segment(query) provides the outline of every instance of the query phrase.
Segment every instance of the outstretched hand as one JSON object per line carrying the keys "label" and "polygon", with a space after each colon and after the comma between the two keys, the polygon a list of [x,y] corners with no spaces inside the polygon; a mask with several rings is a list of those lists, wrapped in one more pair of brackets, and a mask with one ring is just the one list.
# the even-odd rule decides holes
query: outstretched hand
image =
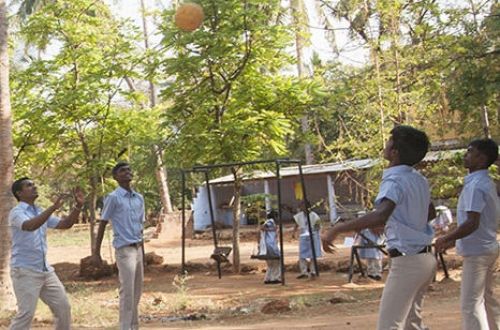
{"label": "outstretched hand", "polygon": [[450,241],[445,238],[444,236],[437,238],[434,244],[435,248],[436,251],[440,253],[444,252],[448,249],[454,247],[455,243],[454,241]]}
{"label": "outstretched hand", "polygon": [[64,199],[65,199],[67,195],[63,194],[59,194],[53,198],[53,206],[55,210],[59,209],[64,203]]}
{"label": "outstretched hand", "polygon": [[338,236],[339,232],[338,233],[334,225],[333,227],[328,228],[326,232],[321,236],[322,246],[323,246],[323,250],[328,253],[334,253],[335,251],[335,247],[333,243],[334,239]]}

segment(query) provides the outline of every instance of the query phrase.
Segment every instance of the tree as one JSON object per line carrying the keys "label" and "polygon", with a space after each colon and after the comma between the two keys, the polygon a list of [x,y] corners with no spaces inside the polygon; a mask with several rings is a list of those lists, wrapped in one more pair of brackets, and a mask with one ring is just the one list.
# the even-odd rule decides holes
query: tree
{"label": "tree", "polygon": [[8,263],[10,255],[10,236],[8,230],[8,214],[13,204],[13,199],[9,189],[12,182],[14,169],[13,168],[12,133],[11,107],[10,103],[9,80],[8,34],[8,23],[6,1],[0,0],[0,173],[3,173],[0,177],[0,301],[2,301],[1,308],[12,308],[13,298],[11,288]]}
{"label": "tree", "polygon": [[[167,173],[163,161],[163,150],[159,145],[155,145],[152,151],[156,158],[157,165],[155,169],[156,178],[158,183],[163,210],[165,213],[169,213],[173,212],[170,196],[167,177]],[[141,10],[141,15],[143,26],[144,47],[146,52],[148,52],[150,48],[149,43],[149,39],[147,19],[146,6],[144,0],[140,0]],[[149,89],[149,104],[152,109],[157,105],[157,89],[152,77],[149,77],[148,81]]]}
{"label": "tree", "polygon": [[[447,93],[451,109],[460,115],[460,126],[463,131],[474,131],[481,130],[484,137],[499,136],[499,119],[500,99],[498,74],[500,67],[499,55],[500,51],[500,35],[498,31],[500,10],[499,2],[492,2],[488,8],[488,2],[469,0],[466,7],[462,10],[458,9],[455,13],[459,26],[463,32],[455,40],[457,46],[453,47],[455,51],[451,56],[453,64],[448,76]],[[485,16],[484,20],[480,21],[479,17]]]}
{"label": "tree", "polygon": [[[299,79],[307,78],[312,75],[306,64],[305,54],[304,50],[308,43],[306,36],[306,32],[309,20],[308,19],[308,15],[303,0],[292,0],[290,4],[292,13],[293,23],[295,30],[295,49],[297,65],[297,72]],[[306,164],[309,165],[314,163],[314,157],[311,143],[306,141],[304,144],[305,158]],[[302,134],[306,137],[309,135],[310,129],[308,114],[306,112],[301,119],[301,124]]]}
{"label": "tree", "polygon": [[[16,144],[22,154],[21,162],[30,163],[36,158],[36,163],[45,166],[38,167],[39,175],[46,166],[59,176],[51,183],[57,187],[57,181],[70,177],[80,178],[80,183],[85,184],[89,192],[89,201],[91,249],[94,250],[95,235],[93,230],[96,217],[97,199],[105,193],[107,187],[103,185],[105,176],[109,174],[109,166],[126,153],[130,145],[129,134],[140,117],[125,107],[117,104],[117,99],[133,100],[140,96],[121,87],[124,77],[134,77],[134,68],[140,61],[135,52],[134,42],[139,35],[132,29],[114,18],[104,3],[92,1],[58,1],[47,5],[29,18],[20,32],[25,41],[39,49],[45,49],[50,43],[57,43],[57,51],[47,58],[34,58],[26,68],[19,71],[14,82],[17,92],[13,100],[16,118],[16,130],[20,133]],[[59,166],[54,166],[54,158],[58,160]]]}
{"label": "tree", "polygon": [[[165,114],[165,124],[172,128],[171,145],[165,149],[170,151],[170,158],[179,160],[178,167],[186,168],[199,163],[212,164],[247,161],[262,158],[270,158],[286,153],[285,137],[292,133],[292,124],[304,110],[304,104],[309,99],[302,85],[290,77],[282,76],[281,71],[292,63],[283,49],[291,43],[291,32],[284,26],[270,22],[280,11],[279,1],[231,0],[219,2],[205,0],[199,2],[205,10],[205,27],[192,33],[184,33],[177,30],[169,19],[173,13],[167,10],[163,21],[168,23],[162,27],[164,47],[171,46],[177,57],[164,58],[160,66],[165,78],[176,77],[174,81],[162,90],[161,96],[170,102]],[[235,167],[230,170],[235,178],[233,220],[233,268],[239,273],[239,220],[241,169]]]}

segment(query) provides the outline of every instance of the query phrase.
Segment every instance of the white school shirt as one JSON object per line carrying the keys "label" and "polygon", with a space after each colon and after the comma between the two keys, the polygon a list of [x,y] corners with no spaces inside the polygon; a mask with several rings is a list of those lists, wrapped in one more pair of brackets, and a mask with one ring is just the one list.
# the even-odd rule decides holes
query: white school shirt
{"label": "white school shirt", "polygon": [[[307,218],[306,214],[302,211],[294,215],[294,219],[297,224],[298,225],[300,230],[301,236],[309,236],[309,231],[307,222]],[[309,217],[311,225],[312,230],[314,233],[315,229],[315,224],[319,222],[321,220],[319,216],[313,211],[309,211]]]}
{"label": "white school shirt", "polygon": [[498,249],[498,243],[496,239],[496,233],[500,211],[499,200],[494,182],[490,177],[487,170],[480,170],[469,174],[464,179],[464,186],[460,195],[457,207],[457,219],[458,225],[462,225],[467,219],[467,212],[471,211],[480,213],[480,223],[478,228],[471,234],[457,241],[456,245],[458,254],[462,256],[470,256],[489,255],[495,253]]}
{"label": "white school shirt", "polygon": [[11,229],[12,240],[11,259],[11,268],[22,268],[32,270],[38,272],[49,272],[54,271],[53,267],[49,265],[46,258],[47,250],[47,240],[46,236],[47,228],[56,228],[60,221],[58,217],[51,215],[45,223],[34,231],[22,230],[23,223],[33,218],[44,211],[35,205],[30,205],[24,202],[18,202],[20,203],[9,212],[9,225]]}
{"label": "white school shirt", "polygon": [[113,232],[113,246],[116,249],[132,244],[142,242],[142,237],[143,225],[145,218],[144,200],[142,195],[134,191],[128,191],[122,187],[118,187],[104,199],[104,205],[101,216],[101,221],[111,221]]}
{"label": "white school shirt", "polygon": [[434,234],[432,227],[428,222],[428,213],[430,201],[430,195],[429,186],[426,178],[412,167],[405,165],[398,165],[384,170],[379,192],[375,201],[376,206],[380,204],[385,197],[396,204],[393,212],[385,225],[386,245],[388,249],[397,249],[398,251],[407,255],[414,255],[423,250],[426,246],[431,244]]}

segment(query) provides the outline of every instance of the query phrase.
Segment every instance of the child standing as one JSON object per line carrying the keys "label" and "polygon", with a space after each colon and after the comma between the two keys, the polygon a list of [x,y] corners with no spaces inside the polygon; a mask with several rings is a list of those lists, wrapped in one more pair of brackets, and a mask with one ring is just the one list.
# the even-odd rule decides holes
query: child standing
{"label": "child standing", "polygon": [[470,144],[464,158],[464,166],[470,171],[464,180],[464,185],[457,206],[457,217],[458,227],[445,235],[438,238],[435,244],[436,250],[442,252],[447,248],[453,246],[456,240],[457,253],[463,257],[463,266],[461,290],[462,329],[466,330],[473,329],[487,329],[496,330],[500,329],[500,302],[493,296],[495,267],[499,254],[499,245],[496,238],[497,222],[500,212],[500,204],[495,184],[489,175],[488,169],[498,158],[498,145],[491,139],[474,140]]}
{"label": "child standing", "polygon": [[267,284],[276,284],[281,283],[280,251],[278,247],[277,232],[277,227],[274,219],[276,216],[276,211],[271,211],[267,214],[267,218],[260,228],[259,249],[259,255],[263,257],[266,261],[267,266],[264,283]]}
{"label": "child standing", "polygon": [[[379,249],[375,248],[362,248],[357,250],[360,258],[365,260],[367,265],[367,276],[372,279],[379,281],[382,279],[383,263],[383,253]],[[383,232],[383,228],[374,228],[370,229],[366,228],[368,229],[364,229],[355,235],[355,245],[367,246],[374,245],[380,245],[384,243],[385,239]],[[356,213],[358,218],[366,214],[366,211],[360,211]]]}
{"label": "child standing", "polygon": [[423,298],[428,286],[432,282],[436,269],[436,261],[430,250],[434,232],[428,221],[435,217],[435,210],[430,201],[429,186],[426,179],[412,167],[423,159],[429,147],[429,142],[425,133],[409,126],[399,126],[394,128],[384,150],[384,157],[389,163],[383,174],[379,192],[375,200],[376,209],[357,219],[331,227],[323,237],[323,246],[326,252],[333,252],[333,241],[339,233],[349,231],[359,231],[365,228],[375,228],[385,225],[386,243],[391,260],[391,268],[383,292],[379,311],[378,330],[426,329],[421,317]]}
{"label": "child standing", "polygon": [[[295,236],[298,230],[300,230],[299,241],[299,263],[300,273],[297,278],[300,279],[313,277],[317,274],[313,260],[313,255],[309,230],[306,213],[306,204],[303,200],[300,204],[300,211],[294,216],[295,224],[293,236]],[[312,230],[315,253],[316,258],[321,257],[322,255],[320,237],[319,230],[320,232],[320,217],[313,211],[309,211],[309,217]]]}

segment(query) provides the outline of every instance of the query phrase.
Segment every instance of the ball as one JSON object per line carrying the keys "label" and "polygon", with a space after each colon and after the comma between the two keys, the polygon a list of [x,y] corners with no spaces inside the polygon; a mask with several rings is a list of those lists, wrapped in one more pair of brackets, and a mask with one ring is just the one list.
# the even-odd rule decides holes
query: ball
{"label": "ball", "polygon": [[200,27],[203,22],[204,18],[204,13],[202,8],[200,5],[193,3],[186,3],[181,5],[180,5],[176,11],[174,19],[176,26],[183,31],[190,32],[195,30]]}

